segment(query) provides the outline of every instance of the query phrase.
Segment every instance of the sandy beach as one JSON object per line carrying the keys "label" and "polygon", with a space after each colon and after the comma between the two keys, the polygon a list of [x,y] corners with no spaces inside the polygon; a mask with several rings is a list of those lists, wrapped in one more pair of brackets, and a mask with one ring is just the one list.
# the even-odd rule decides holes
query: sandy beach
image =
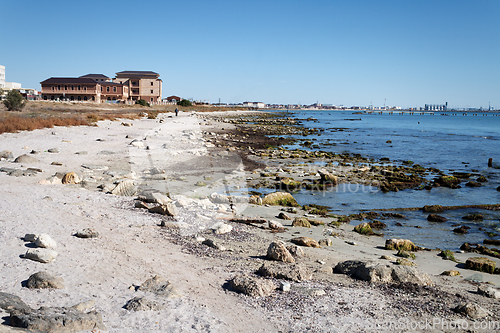
{"label": "sandy beach", "polygon": [[[223,148],[216,140],[231,140],[230,134],[236,126],[216,119],[236,112],[203,113],[181,112],[178,118],[171,113],[160,113],[156,119],[99,121],[96,126],[63,127],[0,135],[0,151],[11,151],[12,156],[0,160],[0,242],[0,292],[17,296],[32,309],[43,307],[68,307],[87,302],[81,313],[97,312],[102,320],[87,332],[363,332],[370,331],[411,332],[487,332],[500,329],[500,300],[477,293],[478,287],[496,289],[500,282],[500,275],[464,269],[467,258],[486,256],[474,253],[453,253],[458,262],[443,259],[437,250],[416,251],[412,268],[429,279],[430,283],[367,281],[341,273],[334,267],[347,260],[373,261],[394,269],[398,251],[385,249],[386,237],[360,235],[348,224],[331,225],[332,217],[310,214],[302,208],[250,203],[247,195],[245,200],[214,195],[220,188],[243,189],[256,182],[262,172],[277,173],[284,178],[288,173],[275,161],[266,165],[266,158],[258,158],[258,154],[243,154],[236,148],[240,141]],[[325,241],[321,247],[299,246],[304,254],[295,256],[291,264],[268,259],[268,246],[276,240],[288,246],[297,237],[308,237],[316,241]],[[25,258],[26,252],[37,245],[24,239],[26,234],[47,234],[56,244],[57,257],[46,264]],[[262,296],[253,296],[237,290],[233,279],[240,276],[271,284],[271,291]],[[26,286],[29,276],[42,270],[63,280],[64,288],[37,289]],[[264,263],[284,272],[291,267],[300,267],[311,277],[293,280],[257,273]],[[174,291],[164,294],[149,290],[140,285],[155,276],[168,280]],[[21,329],[12,327],[11,312],[5,305],[1,311],[0,332],[16,332]],[[140,311],[125,309],[126,303],[135,298],[141,298],[155,305]],[[462,304],[472,304],[485,312],[476,316],[461,313],[455,308]],[[321,222],[311,228],[292,226],[293,218],[304,217]],[[75,233],[87,228],[95,229],[99,237],[89,238],[75,237]],[[79,180],[74,184],[62,184],[63,175],[75,172]],[[162,201],[169,214],[159,214],[150,208]],[[284,229],[271,229],[268,221],[279,221]],[[459,271],[459,276],[445,276],[440,273],[450,270]],[[290,215],[291,221],[277,218],[281,212]],[[253,137],[250,133],[237,139],[251,142]],[[27,155],[30,159],[14,162],[20,155]],[[160,193],[154,200],[150,200],[152,193]],[[249,151],[259,152],[256,145]],[[497,264],[499,259],[487,256]]]}

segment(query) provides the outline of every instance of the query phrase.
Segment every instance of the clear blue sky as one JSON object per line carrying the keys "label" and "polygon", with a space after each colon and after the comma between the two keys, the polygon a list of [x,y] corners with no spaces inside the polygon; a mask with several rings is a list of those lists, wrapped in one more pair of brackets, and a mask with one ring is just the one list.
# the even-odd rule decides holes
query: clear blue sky
{"label": "clear blue sky", "polygon": [[158,72],[163,80],[163,96],[175,95],[202,100],[229,102],[258,101],[269,103],[327,103],[339,105],[383,105],[386,98],[387,105],[412,106],[447,103],[459,107],[500,106],[500,0],[348,0],[311,0],[221,1],[199,0],[167,1],[38,1],[0,0],[0,64],[6,66],[6,80],[22,83],[23,87],[40,88],[39,82],[51,77],[78,76],[90,73],[100,73],[113,77],[116,72],[126,70],[149,70]]}

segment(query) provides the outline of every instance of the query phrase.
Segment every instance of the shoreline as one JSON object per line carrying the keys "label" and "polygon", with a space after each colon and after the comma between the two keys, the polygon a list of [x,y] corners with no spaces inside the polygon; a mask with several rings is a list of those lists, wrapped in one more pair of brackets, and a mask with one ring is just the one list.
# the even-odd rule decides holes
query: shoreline
{"label": "shoreline", "polygon": [[[1,235],[6,248],[1,257],[0,291],[20,296],[30,306],[69,306],[91,299],[95,301],[94,309],[102,314],[104,324],[110,332],[138,331],[147,326],[150,332],[174,330],[182,331],[253,332],[276,331],[337,331],[369,329],[372,322],[400,322],[402,317],[418,322],[435,317],[450,321],[465,321],[473,328],[473,321],[451,310],[460,303],[472,302],[492,313],[481,320],[498,321],[499,301],[476,294],[478,283],[464,280],[479,273],[484,281],[500,285],[500,276],[468,270],[454,262],[440,258],[437,251],[417,251],[415,261],[417,269],[428,274],[434,286],[391,283],[370,283],[332,272],[335,266],[343,260],[379,260],[382,255],[395,256],[395,251],[384,250],[384,237],[361,235],[352,231],[352,225],[341,223],[331,226],[332,216],[314,215],[298,206],[295,214],[288,207],[255,205],[247,202],[225,204],[209,200],[216,189],[224,188],[228,193],[234,193],[261,177],[261,173],[276,173],[288,160],[279,158],[277,165],[264,169],[269,156],[250,157],[266,152],[281,140],[265,138],[267,124],[256,130],[258,141],[249,129],[237,130],[237,124],[216,121],[216,114],[198,116],[186,112],[176,118],[165,112],[154,119],[122,120],[132,126],[110,121],[99,122],[97,127],[58,128],[2,135],[0,150],[10,150],[15,158],[34,149],[37,162],[17,164],[11,159],[0,161],[0,167],[22,170],[27,175],[16,177],[0,171],[3,193]],[[276,238],[290,244],[291,238],[308,237],[317,240],[330,239],[332,245],[319,248],[301,247],[306,256],[295,259],[297,263],[312,273],[312,279],[289,282],[292,288],[289,292],[277,290],[267,296],[253,297],[238,293],[227,285],[236,275],[245,274],[258,280],[270,281],[277,287],[286,279],[267,278],[255,273],[265,263],[284,270],[288,265],[266,259],[266,249]],[[138,194],[154,190],[168,195],[179,211],[173,218],[150,212],[143,208],[134,208],[137,196],[125,197],[99,192],[99,188],[110,189],[128,179],[134,180]],[[44,264],[20,258],[28,244],[21,239],[27,233],[48,233],[58,244],[59,256],[52,263]],[[165,276],[179,290],[180,298],[166,299],[135,289],[153,275]],[[22,282],[38,270],[46,270],[64,279],[65,288],[34,291],[22,286]],[[122,308],[135,295],[147,297],[166,307],[158,311],[129,311]],[[38,183],[58,173],[65,173],[75,171],[83,183],[71,185]],[[282,212],[293,218],[305,216],[325,224],[308,228],[292,226],[292,221],[275,218]],[[279,221],[285,229],[274,233],[266,224],[231,222],[236,218],[249,218]],[[85,227],[95,228],[101,237],[87,240],[75,238],[73,233]],[[215,234],[210,228],[221,221],[233,228],[229,233]],[[479,255],[471,253],[454,253],[460,262]],[[458,270],[462,276],[452,277],[438,275],[445,270]],[[210,239],[226,249],[210,247],[202,243],[201,238]],[[281,181],[289,171],[278,172]],[[382,261],[394,268],[393,259]],[[237,158],[242,150],[247,158]],[[28,172],[29,168],[43,170],[39,172]],[[50,148],[57,148],[58,152],[49,153]],[[10,328],[3,323],[1,329]]]}

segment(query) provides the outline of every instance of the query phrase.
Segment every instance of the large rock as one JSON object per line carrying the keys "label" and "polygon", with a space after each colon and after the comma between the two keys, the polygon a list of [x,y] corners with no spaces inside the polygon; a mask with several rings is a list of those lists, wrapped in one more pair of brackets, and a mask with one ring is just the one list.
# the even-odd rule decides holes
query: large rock
{"label": "large rock", "polygon": [[472,319],[478,319],[483,318],[488,316],[488,312],[482,308],[478,305],[473,303],[467,303],[465,304],[461,304],[454,308],[454,312],[460,313]]}
{"label": "large rock", "polygon": [[490,286],[484,285],[479,285],[477,291],[478,294],[483,295],[487,297],[496,299],[500,299],[500,291],[497,289]]}
{"label": "large rock", "polygon": [[110,192],[114,195],[123,196],[133,196],[136,194],[137,190],[136,186],[134,185],[134,181],[130,179],[125,179],[117,184]]}
{"label": "large rock", "polygon": [[147,299],[143,297],[135,297],[127,302],[127,304],[123,307],[127,310],[132,311],[158,311],[164,309],[164,306],[161,305],[156,302]]}
{"label": "large rock", "polygon": [[172,203],[169,203],[165,205],[160,205],[162,204],[153,207],[149,209],[149,212],[154,213],[162,214],[163,215],[174,216],[178,215],[178,211],[176,206]]}
{"label": "large rock", "polygon": [[264,263],[259,269],[257,273],[265,277],[271,277],[273,278],[290,280],[299,282],[312,279],[312,273],[306,267],[297,264],[293,265],[289,265],[281,264],[276,263],[272,265],[268,263]]}
{"label": "large rock", "polygon": [[156,275],[151,278],[147,280],[142,284],[138,288],[138,290],[143,291],[148,291],[164,297],[171,298],[179,297],[180,296],[175,287],[167,280],[162,277]]}
{"label": "large rock", "polygon": [[339,262],[334,269],[335,272],[349,275],[355,278],[371,282],[396,283],[406,283],[404,282],[414,283],[420,285],[432,285],[432,282],[429,276],[425,273],[418,271],[416,268],[409,266],[394,265],[379,261],[372,261],[350,260],[349,261]]}
{"label": "large rock", "polygon": [[32,156],[24,154],[17,157],[14,161],[14,163],[19,163],[34,164],[40,162],[39,160]]}
{"label": "large rock", "polygon": [[294,244],[286,246],[286,248],[294,258],[300,258],[305,256],[305,254],[302,248],[301,247]]}
{"label": "large rock", "polygon": [[80,178],[78,176],[75,172],[71,172],[66,174],[65,174],[62,179],[62,184],[77,184],[81,182]]}
{"label": "large rock", "polygon": [[61,278],[55,277],[45,271],[41,271],[31,275],[26,283],[26,287],[33,289],[41,289],[48,288],[59,289],[63,289],[64,287],[63,279]]}
{"label": "large rock", "polygon": [[50,249],[40,248],[36,248],[34,249],[28,249],[24,256],[27,259],[29,259],[43,263],[47,263],[52,261],[57,257],[58,253],[55,251]]}
{"label": "large rock", "polygon": [[273,220],[269,220],[268,223],[269,228],[273,230],[279,231],[283,231],[284,229],[283,225],[279,222]]}
{"label": "large rock", "polygon": [[496,262],[485,257],[472,257],[467,259],[465,265],[467,270],[468,269],[469,269],[488,273],[493,274],[495,270]]}
{"label": "large rock", "polygon": [[297,245],[309,247],[319,248],[321,247],[317,241],[309,237],[298,237],[293,239],[292,238],[291,242]]}
{"label": "large rock", "polygon": [[433,222],[446,222],[447,220],[447,218],[437,214],[429,214],[427,218],[428,221]]}
{"label": "large rock", "polygon": [[306,217],[297,217],[293,219],[292,226],[297,227],[304,227],[311,228],[311,225],[309,221]]}
{"label": "large rock", "polygon": [[421,248],[415,245],[414,244],[414,243],[409,240],[405,239],[387,239],[385,245],[385,249],[390,250],[399,250],[412,251],[416,251],[421,250]]}
{"label": "large rock", "polygon": [[363,235],[374,235],[374,233],[369,223],[363,223],[356,225],[353,230],[353,231]]}
{"label": "large rock", "polygon": [[262,201],[262,204],[267,205],[265,204],[269,205],[294,206],[298,206],[297,202],[296,201],[290,193],[286,192],[276,192],[265,195]]}
{"label": "large rock", "polygon": [[165,205],[173,201],[166,195],[161,193],[155,192],[144,192],[146,193],[141,194],[138,199],[145,202],[150,203],[155,203]]}
{"label": "large rock", "polygon": [[48,234],[40,234],[35,240],[35,245],[42,248],[54,248],[58,245],[57,244]]}
{"label": "large rock", "polygon": [[270,244],[267,250],[267,258],[273,260],[281,261],[291,263],[295,262],[295,260],[291,253],[288,250],[285,245],[282,241],[276,240]]}
{"label": "large rock", "polygon": [[0,292],[0,308],[6,311],[11,311],[16,309],[19,310],[31,310],[31,308],[19,297],[18,296],[6,293]]}
{"label": "large rock", "polygon": [[244,275],[240,275],[233,278],[230,282],[231,288],[252,297],[263,296],[267,296],[271,294],[277,287],[272,281],[264,279],[260,279],[251,277]]}

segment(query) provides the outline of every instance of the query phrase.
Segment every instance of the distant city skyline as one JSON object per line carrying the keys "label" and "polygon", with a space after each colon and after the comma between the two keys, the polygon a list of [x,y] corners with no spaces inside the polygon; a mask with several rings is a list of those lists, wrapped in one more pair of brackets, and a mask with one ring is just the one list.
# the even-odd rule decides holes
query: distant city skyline
{"label": "distant city skyline", "polygon": [[295,0],[283,1],[147,1],[139,4],[128,0],[99,2],[92,0],[82,3],[57,0],[49,2],[3,0],[0,15],[0,29],[3,33],[0,65],[6,66],[5,81],[22,83],[22,87],[40,89],[40,82],[52,77],[78,77],[92,72],[114,77],[116,71],[136,70],[158,72],[163,82],[163,98],[172,95],[215,103],[240,103],[246,101],[260,101],[270,104],[311,104],[316,103],[351,106],[388,105],[406,108],[448,102],[450,107],[500,108],[500,42],[500,30],[497,23],[500,12],[500,0],[467,1],[463,0],[422,1],[414,2],[395,0],[364,1],[360,0],[344,1],[321,0],[309,2]]}

